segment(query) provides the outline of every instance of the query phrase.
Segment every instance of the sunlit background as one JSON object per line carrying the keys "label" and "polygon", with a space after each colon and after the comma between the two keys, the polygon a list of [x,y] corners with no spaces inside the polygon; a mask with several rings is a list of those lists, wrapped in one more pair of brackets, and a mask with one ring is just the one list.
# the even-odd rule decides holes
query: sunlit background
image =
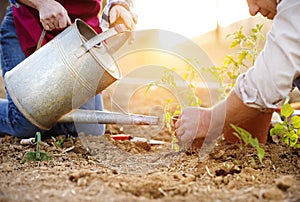
{"label": "sunlit background", "polygon": [[[237,30],[242,26],[249,31],[255,24],[259,24],[262,17],[258,16],[260,19],[250,17],[246,0],[163,0],[135,0],[135,9],[138,16],[138,22],[136,30],[149,30],[143,35],[141,31],[134,41],[142,47],[144,43],[146,48],[151,44],[156,44],[156,49],[152,50],[146,49],[138,52],[130,51],[125,55],[121,50],[122,56],[117,60],[122,69],[123,77],[121,81],[121,85],[116,85],[123,90],[118,89],[117,92],[125,92],[129,85],[137,85],[146,87],[149,81],[158,81],[162,76],[164,71],[153,70],[157,67],[175,69],[176,74],[182,77],[186,72],[186,61],[197,59],[198,63],[192,68],[222,66],[225,55],[232,53],[226,35]],[[197,92],[204,106],[210,106],[218,100],[219,88],[218,83],[207,76],[205,79],[201,73],[203,80],[197,84]],[[114,97],[115,100],[127,101],[122,93],[121,97]],[[192,49],[187,45],[196,44],[198,49]],[[159,51],[160,50],[168,50],[167,52]],[[151,89],[157,94],[156,89]],[[162,31],[164,30],[173,32],[173,33]],[[178,53],[184,53],[178,57]],[[135,102],[132,106],[137,106]],[[204,54],[199,53],[203,50]],[[142,92],[145,89],[141,88]]]}
{"label": "sunlit background", "polygon": [[139,19],[137,29],[162,29],[172,31],[187,37],[194,37],[216,29],[217,25],[224,27],[241,20],[249,17],[248,9],[246,0],[187,0],[183,1],[177,0],[136,0],[136,11],[138,14]]}

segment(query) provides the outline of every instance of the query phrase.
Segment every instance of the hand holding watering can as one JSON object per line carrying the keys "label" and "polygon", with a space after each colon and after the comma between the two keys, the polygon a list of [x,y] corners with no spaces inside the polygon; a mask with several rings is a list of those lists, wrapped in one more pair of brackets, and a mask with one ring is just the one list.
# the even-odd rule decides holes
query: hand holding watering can
{"label": "hand holding watering can", "polygon": [[[71,21],[66,9],[58,2],[56,1],[44,1],[40,4],[36,5],[37,10],[39,11],[40,19],[41,22],[43,26],[46,31],[49,31],[57,29],[63,29],[65,28],[69,25],[71,25]],[[136,15],[128,11],[129,10],[124,7],[119,5],[115,5],[111,7],[109,15],[109,20],[111,27],[115,25],[116,24],[125,24],[126,26],[129,30],[133,30],[137,21]]]}

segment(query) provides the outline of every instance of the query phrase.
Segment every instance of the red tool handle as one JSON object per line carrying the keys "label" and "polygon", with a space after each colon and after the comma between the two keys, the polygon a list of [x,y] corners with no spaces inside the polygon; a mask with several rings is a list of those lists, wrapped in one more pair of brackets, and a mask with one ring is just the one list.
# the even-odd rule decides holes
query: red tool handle
{"label": "red tool handle", "polygon": [[128,140],[132,139],[132,136],[130,135],[122,134],[118,134],[116,135],[111,135],[111,138],[115,140]]}

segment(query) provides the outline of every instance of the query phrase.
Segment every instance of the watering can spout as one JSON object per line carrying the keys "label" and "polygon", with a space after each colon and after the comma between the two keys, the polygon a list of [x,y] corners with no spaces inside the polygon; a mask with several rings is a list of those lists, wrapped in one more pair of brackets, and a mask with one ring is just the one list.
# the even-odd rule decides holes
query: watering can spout
{"label": "watering can spout", "polygon": [[133,114],[128,114],[112,112],[105,111],[89,110],[76,109],[69,112],[71,113],[66,114],[59,119],[58,122],[63,123],[78,123],[97,124],[95,123],[104,124],[115,124],[136,125],[158,125],[159,121],[159,118],[155,116],[149,116]]}

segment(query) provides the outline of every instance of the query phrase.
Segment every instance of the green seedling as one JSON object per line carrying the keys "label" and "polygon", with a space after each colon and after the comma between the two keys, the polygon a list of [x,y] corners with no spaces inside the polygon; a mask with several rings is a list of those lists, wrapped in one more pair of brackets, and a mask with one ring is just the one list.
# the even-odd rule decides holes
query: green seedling
{"label": "green seedling", "polygon": [[238,50],[232,54],[226,55],[223,61],[223,65],[220,67],[215,67],[203,68],[205,71],[210,72],[214,79],[218,82],[221,87],[219,88],[220,94],[219,99],[223,99],[233,87],[235,84],[236,80],[240,74],[246,71],[249,67],[253,66],[254,62],[261,51],[265,41],[265,37],[263,33],[263,24],[257,25],[251,29],[251,34],[245,34],[242,27],[238,30],[233,33],[228,34],[226,38],[232,39],[230,47]]}
{"label": "green seedling", "polygon": [[298,149],[300,148],[300,139],[299,141],[300,135],[300,117],[298,116],[293,116],[294,110],[290,104],[289,103],[285,103],[282,107],[280,113],[283,120],[284,121],[276,123],[274,127],[270,129],[270,135],[273,136],[277,136],[281,143],[282,142],[293,148]]}
{"label": "green seedling", "polygon": [[[171,142],[172,147],[175,151],[179,151],[180,146],[179,146],[177,137],[174,134],[174,122],[176,122],[173,118],[181,114],[181,108],[188,106],[201,106],[201,100],[196,94],[197,88],[197,84],[201,82],[200,76],[199,75],[190,64],[187,60],[185,63],[185,72],[182,77],[184,81],[188,84],[189,89],[185,92],[185,96],[187,101],[185,104],[181,103],[177,103],[172,99],[168,99],[165,104],[164,109],[163,120],[164,124],[168,130],[172,135],[172,144]],[[166,68],[160,80],[150,83],[147,88],[145,94],[146,95],[152,86],[161,87],[166,87],[175,93],[180,91],[176,82],[175,76],[176,68],[172,68],[170,69]],[[176,106],[173,109],[172,106]]]}
{"label": "green seedling", "polygon": [[53,137],[51,137],[55,146],[61,148],[65,140],[64,138],[60,137],[59,139],[52,136]]}
{"label": "green seedling", "polygon": [[174,134],[172,137],[171,147],[174,151],[179,152],[180,151],[180,147],[178,143],[179,141]]}
{"label": "green seedling", "polygon": [[248,146],[249,145],[255,148],[257,152],[257,156],[261,164],[265,154],[264,148],[263,150],[260,146],[257,138],[253,138],[251,134],[248,131],[244,130],[244,129],[232,124],[230,124],[231,126],[235,131],[233,134],[238,138],[241,143],[243,143],[240,148],[243,149],[244,146]]}
{"label": "green seedling", "polygon": [[40,132],[37,132],[36,135],[37,141],[37,145],[36,152],[27,152],[23,158],[21,162],[22,163],[24,163],[30,161],[46,161],[51,160],[51,156],[46,152],[40,152],[40,148],[41,136]]}

